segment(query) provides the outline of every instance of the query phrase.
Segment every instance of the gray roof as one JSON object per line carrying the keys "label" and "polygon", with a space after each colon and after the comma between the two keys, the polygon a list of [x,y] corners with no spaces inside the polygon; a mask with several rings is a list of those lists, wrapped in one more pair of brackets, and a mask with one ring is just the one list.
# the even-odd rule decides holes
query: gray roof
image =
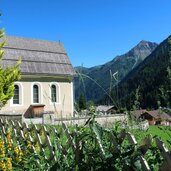
{"label": "gray roof", "polygon": [[96,111],[101,112],[106,112],[114,107],[115,106],[111,106],[101,105],[96,107]]}
{"label": "gray roof", "polygon": [[50,75],[57,76],[59,75],[64,76],[73,76],[75,73],[74,68],[73,68],[66,52],[62,43],[58,42],[54,42],[41,40],[26,38],[11,36],[6,36],[0,41],[2,42],[4,38],[6,42],[6,44],[4,47],[5,54],[3,58],[2,65],[2,66],[6,67],[10,66],[15,65],[19,58],[21,58],[22,62],[20,66],[21,71],[23,75],[45,75],[52,76]]}

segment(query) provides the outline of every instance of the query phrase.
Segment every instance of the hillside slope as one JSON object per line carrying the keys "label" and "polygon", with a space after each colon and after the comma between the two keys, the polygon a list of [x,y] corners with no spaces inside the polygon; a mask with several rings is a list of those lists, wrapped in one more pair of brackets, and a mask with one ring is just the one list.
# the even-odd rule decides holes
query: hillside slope
{"label": "hillside slope", "polygon": [[[135,68],[119,83],[118,88],[114,88],[112,91],[114,101],[118,104],[123,107],[131,108],[133,106],[135,99],[135,93],[139,86],[139,92],[138,94],[140,95],[139,100],[141,109],[142,108],[157,108],[159,104],[160,101],[160,105],[164,107],[168,106],[170,101],[171,101],[171,92],[170,94],[171,87],[171,83],[169,79],[168,78],[168,67],[170,67],[171,69],[171,36],[170,36],[160,44],[142,63]],[[107,101],[107,96],[103,101]]]}

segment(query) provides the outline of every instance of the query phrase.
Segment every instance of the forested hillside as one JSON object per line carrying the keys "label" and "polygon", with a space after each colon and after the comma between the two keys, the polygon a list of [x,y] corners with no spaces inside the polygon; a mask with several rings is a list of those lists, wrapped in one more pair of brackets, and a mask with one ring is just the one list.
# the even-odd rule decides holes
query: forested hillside
{"label": "forested hillside", "polygon": [[[121,107],[123,107],[132,108],[135,104],[136,102],[137,107],[146,108],[158,108],[159,106],[166,107],[171,107],[170,103],[171,101],[171,45],[171,36],[170,36],[160,44],[142,63],[131,71],[112,91],[112,97],[117,104]],[[107,97],[100,102],[109,102]]]}

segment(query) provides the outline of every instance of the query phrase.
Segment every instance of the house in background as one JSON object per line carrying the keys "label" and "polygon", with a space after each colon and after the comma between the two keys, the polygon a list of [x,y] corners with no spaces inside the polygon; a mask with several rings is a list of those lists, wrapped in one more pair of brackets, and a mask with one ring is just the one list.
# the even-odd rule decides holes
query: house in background
{"label": "house in background", "polygon": [[20,67],[22,75],[21,80],[15,83],[14,97],[10,100],[6,106],[1,109],[1,113],[21,113],[28,117],[30,111],[37,113],[49,111],[54,111],[60,117],[73,116],[74,105],[73,98],[73,77],[75,73],[67,54],[62,43],[58,42],[53,42],[19,37],[7,36],[3,38],[6,42],[6,46],[4,48],[5,54],[2,63],[2,67],[14,66],[20,57],[22,61]]}
{"label": "house in background", "polygon": [[143,110],[138,110],[134,112],[132,112],[137,119],[144,120],[148,120],[149,124],[152,125],[171,125],[171,116],[168,114],[162,111],[156,110],[151,111]]}

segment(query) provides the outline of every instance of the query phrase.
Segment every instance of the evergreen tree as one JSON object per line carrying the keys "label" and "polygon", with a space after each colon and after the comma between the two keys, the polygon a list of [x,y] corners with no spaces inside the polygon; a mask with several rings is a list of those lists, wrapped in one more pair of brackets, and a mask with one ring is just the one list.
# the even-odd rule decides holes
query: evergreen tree
{"label": "evergreen tree", "polygon": [[139,110],[140,110],[140,101],[139,103],[140,99],[140,86],[138,86],[138,88],[136,90],[135,94],[135,98],[133,108],[134,111]]}
{"label": "evergreen tree", "polygon": [[87,102],[86,105],[87,109],[91,109],[90,108],[95,106],[94,102],[91,100]]}
{"label": "evergreen tree", "polygon": [[[13,97],[14,93],[14,82],[19,80],[21,76],[20,73],[19,69],[18,69],[21,62],[21,60],[19,60],[16,65],[11,67],[3,68],[1,62],[0,65],[0,108],[4,106],[11,97]],[[0,63],[4,54],[4,53],[3,49],[2,49],[5,44],[5,42],[0,41]],[[4,30],[2,29],[0,29],[0,40],[4,35]]]}
{"label": "evergreen tree", "polygon": [[[168,95],[167,103],[167,107],[171,107],[171,48],[170,46],[169,53],[169,66],[167,68],[168,75],[167,75],[169,82],[168,80],[168,84],[167,97]],[[171,44],[171,38],[169,38],[168,42]]]}
{"label": "evergreen tree", "polygon": [[82,110],[86,109],[86,101],[85,97],[83,93],[81,93],[79,99],[79,103],[78,101],[79,105],[79,109]]}

